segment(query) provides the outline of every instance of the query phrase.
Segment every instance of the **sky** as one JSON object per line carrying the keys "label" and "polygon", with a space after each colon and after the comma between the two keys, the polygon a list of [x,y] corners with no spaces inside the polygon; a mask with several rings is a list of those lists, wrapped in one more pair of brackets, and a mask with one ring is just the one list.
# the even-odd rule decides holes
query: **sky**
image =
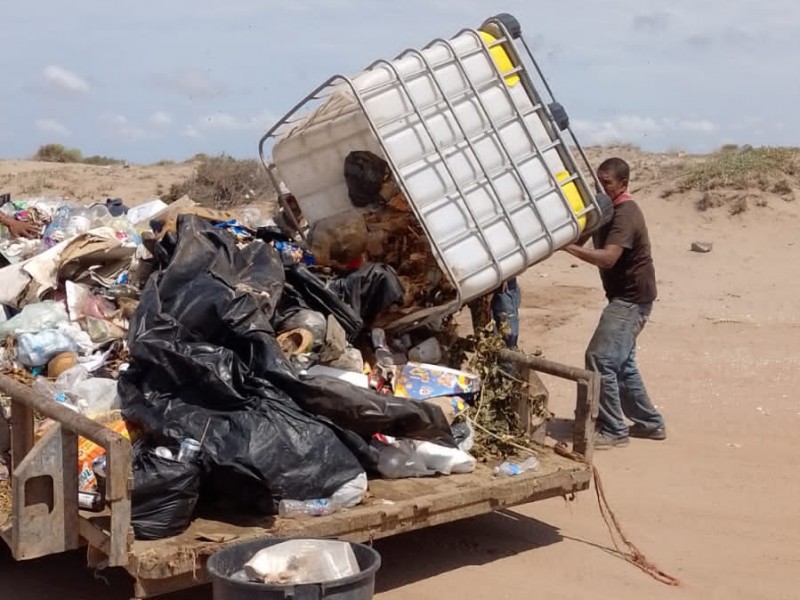
{"label": "sky", "polygon": [[727,143],[762,145],[800,145],[800,78],[796,73],[800,59],[800,5],[793,0],[673,0],[669,3],[634,0],[561,0],[557,2],[454,0],[145,0],[123,3],[100,0],[16,2],[5,0],[0,21],[2,92],[0,96],[0,158],[29,158],[42,143],[58,143],[78,148],[86,155],[104,155],[136,162],[184,159],[198,152],[255,158],[259,137],[308,93],[333,74],[353,75],[378,58],[392,58],[407,48],[418,48],[439,37],[451,37],[464,28],[478,28],[486,18],[504,11],[515,15],[559,102],[566,107],[579,140],[585,145],[619,142],[636,144],[647,150],[705,152]]}

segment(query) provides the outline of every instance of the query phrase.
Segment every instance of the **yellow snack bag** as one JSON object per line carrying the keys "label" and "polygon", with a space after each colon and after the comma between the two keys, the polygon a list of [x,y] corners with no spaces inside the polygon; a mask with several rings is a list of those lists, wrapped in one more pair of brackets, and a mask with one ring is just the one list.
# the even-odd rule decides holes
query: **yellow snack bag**
{"label": "yellow snack bag", "polygon": [[[100,446],[89,440],[81,437],[78,443],[78,482],[80,491],[93,491],[97,483],[92,466],[93,461],[104,454],[105,450]],[[121,419],[117,419],[110,422],[103,424],[108,428],[123,436],[130,441],[131,439],[131,434],[125,421]]]}

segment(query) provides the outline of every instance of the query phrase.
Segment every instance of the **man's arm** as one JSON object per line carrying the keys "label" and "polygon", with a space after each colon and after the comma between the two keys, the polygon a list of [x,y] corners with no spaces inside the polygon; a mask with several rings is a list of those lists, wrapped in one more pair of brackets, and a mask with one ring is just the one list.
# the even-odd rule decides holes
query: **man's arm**
{"label": "man's arm", "polygon": [[608,245],[601,249],[590,249],[584,248],[576,244],[572,244],[565,247],[564,250],[575,257],[588,263],[603,269],[612,269],[622,254],[623,248],[617,245]]}

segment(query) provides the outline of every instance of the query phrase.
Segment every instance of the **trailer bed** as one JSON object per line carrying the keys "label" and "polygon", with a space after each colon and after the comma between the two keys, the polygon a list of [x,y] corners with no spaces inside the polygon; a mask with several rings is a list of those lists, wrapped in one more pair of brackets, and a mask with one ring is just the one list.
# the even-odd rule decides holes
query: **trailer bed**
{"label": "trailer bed", "polygon": [[[518,352],[502,351],[500,358],[517,365],[527,380],[537,371],[577,383],[572,452],[568,457],[544,446],[538,446],[540,469],[513,477],[494,477],[488,464],[478,464],[474,473],[426,478],[371,481],[368,494],[360,506],[324,517],[293,519],[267,518],[263,519],[198,517],[182,535],[157,541],[135,541],[131,524],[131,446],[128,440],[108,428],[46,398],[6,376],[0,374],[0,390],[12,398],[12,519],[0,527],[0,537],[9,545],[15,560],[28,560],[87,546],[89,566],[123,567],[133,576],[136,598],[146,598],[195,586],[206,581],[205,564],[209,555],[230,544],[260,537],[332,537],[362,542],[485,514],[496,510],[586,490],[591,482],[594,424],[597,413],[600,375]],[[90,439],[104,448],[109,466],[106,484],[106,514],[79,512],[75,490],[78,486],[76,469],[78,435]],[[56,421],[38,442],[34,438],[33,413],[37,412]],[[528,411],[521,401],[520,414],[527,423]],[[529,395],[537,388],[531,384]]]}
{"label": "trailer bed", "polygon": [[206,581],[205,562],[210,555],[228,545],[263,536],[294,537],[328,537],[363,542],[489,513],[496,510],[588,489],[591,478],[591,467],[587,464],[560,456],[548,448],[542,448],[539,454],[541,465],[537,471],[514,477],[494,477],[488,465],[479,464],[474,473],[430,478],[370,481],[369,491],[363,505],[326,516],[295,519],[268,518],[259,522],[237,523],[209,518],[197,518],[187,531],[176,537],[155,541],[135,541],[131,546],[127,569],[136,581],[136,597],[143,598],[189,587]]}

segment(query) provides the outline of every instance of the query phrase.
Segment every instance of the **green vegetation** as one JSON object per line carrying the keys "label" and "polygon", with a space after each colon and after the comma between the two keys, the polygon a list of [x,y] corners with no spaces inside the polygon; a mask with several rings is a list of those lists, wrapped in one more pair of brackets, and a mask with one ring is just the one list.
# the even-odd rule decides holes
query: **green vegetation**
{"label": "green vegetation", "polygon": [[105,166],[120,165],[125,163],[125,161],[105,156],[94,155],[84,158],[81,162],[85,164],[100,166]]}
{"label": "green vegetation", "polygon": [[47,144],[39,147],[32,160],[44,162],[65,163],[77,163],[100,166],[107,166],[124,164],[125,161],[105,156],[93,155],[85,158],[80,150],[76,148],[69,148],[59,144]]}
{"label": "green vegetation", "polygon": [[33,158],[38,161],[46,162],[69,163],[78,163],[82,162],[83,158],[81,151],[74,148],[68,148],[60,144],[46,144],[39,148]]}
{"label": "green vegetation", "polygon": [[693,190],[706,191],[722,188],[741,190],[756,188],[774,193],[785,194],[791,193],[792,189],[787,177],[792,178],[800,176],[800,149],[783,147],[756,147],[727,145],[700,162],[690,163],[678,177],[675,191],[684,192]]}

